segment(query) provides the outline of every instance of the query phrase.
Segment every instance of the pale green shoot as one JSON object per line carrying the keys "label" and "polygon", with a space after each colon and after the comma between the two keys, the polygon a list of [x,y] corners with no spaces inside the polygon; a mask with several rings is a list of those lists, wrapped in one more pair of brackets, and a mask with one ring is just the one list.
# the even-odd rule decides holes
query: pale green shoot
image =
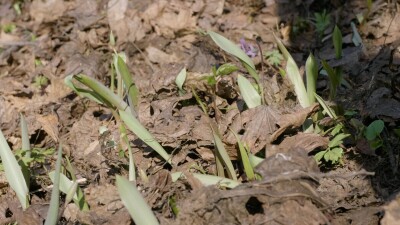
{"label": "pale green shoot", "polygon": [[[211,128],[213,132],[214,142],[216,150],[216,152],[215,150],[217,160],[222,163],[225,167],[227,171],[228,177],[229,177],[234,180],[237,180],[235,171],[232,163],[227,152],[221,139],[217,127],[210,124]],[[220,174],[218,175],[222,175],[224,174]]]}
{"label": "pale green shoot", "polygon": [[332,108],[328,106],[324,100],[317,94],[315,94],[315,96],[317,100],[323,108],[325,113],[327,113],[329,117],[333,119],[337,119],[338,118],[336,114]]}
{"label": "pale green shoot", "polygon": [[[279,48],[282,54],[287,61],[286,70],[286,75],[294,86],[294,89],[300,104],[304,108],[309,107],[312,103],[309,98],[311,98],[311,94],[316,88],[312,88],[310,91],[310,95],[307,91],[303,79],[301,75],[298,67],[296,63],[283,44],[281,40],[274,35]],[[307,80],[309,80],[311,85],[314,81],[316,76],[314,73],[315,60],[311,55],[307,61],[309,61],[308,66],[311,68],[306,68],[306,71],[310,71],[307,74]]]}
{"label": "pale green shoot", "polygon": [[318,74],[318,65],[312,53],[310,53],[305,65],[306,72],[307,86],[307,90],[308,100],[310,103],[314,103],[316,101],[314,93],[315,95],[316,91],[316,86]]}
{"label": "pale green shoot", "polygon": [[[120,55],[121,54],[114,54],[114,67],[116,71],[118,77],[122,78],[124,85],[121,85],[121,87],[124,86],[127,91],[128,95],[128,100],[131,107],[132,112],[135,112],[134,107],[137,107],[138,101],[138,97],[139,93],[137,88],[132,78],[132,76],[124,60]],[[118,96],[122,97],[122,94]]]}
{"label": "pale green shoot", "polygon": [[250,82],[250,81],[241,75],[238,75],[238,76],[237,80],[240,91],[241,94],[249,109],[250,108],[254,108],[260,105],[261,105],[261,97]]}
{"label": "pale green shoot", "polygon": [[[82,189],[79,186],[75,188],[75,191],[73,195],[72,194],[72,199],[77,206],[78,206],[80,210],[85,211],[86,211],[90,208],[85,200]],[[78,182],[76,180],[72,181],[62,173],[60,173],[59,176],[59,190],[65,194],[69,194],[70,193],[72,189],[74,184]],[[55,183],[55,176],[56,172],[54,171],[49,172],[49,176],[52,182]]]}
{"label": "pale green shoot", "polygon": [[129,181],[136,181],[136,175],[135,177],[136,172],[132,150],[131,145],[130,147],[130,142],[127,135],[127,131],[125,127],[121,124],[119,127],[121,133],[121,137],[128,149],[129,167],[129,175],[128,177]]}
{"label": "pale green shoot", "polygon": [[61,166],[62,156],[62,147],[60,143],[59,147],[57,157],[56,165],[53,184],[54,185],[52,189],[50,204],[45,223],[45,225],[56,225],[58,221],[59,203],[60,189],[59,191],[60,183]]}
{"label": "pale green shoot", "polygon": [[[155,139],[137,119],[132,112],[130,107],[124,102],[122,98],[112,92],[112,91],[96,80],[92,78],[85,75],[80,74],[69,77],[66,82],[68,86],[69,86],[79,94],[94,100],[102,103],[113,109],[118,109],[118,111],[122,120],[132,132],[133,132],[143,141],[152,148],[164,158],[167,162],[171,162],[170,156]],[[77,80],[88,87],[89,89],[78,88],[72,81],[73,78]]]}
{"label": "pale green shoot", "polygon": [[[260,78],[256,70],[255,66],[253,62],[237,45],[221,35],[212,31],[208,31],[207,33],[209,34],[212,39],[220,48],[239,59],[243,65],[252,77],[256,80],[258,87],[259,92],[261,96],[264,96],[263,91],[263,87],[261,83]],[[263,103],[263,98],[261,100]]]}
{"label": "pale green shoot", "polygon": [[242,142],[236,133],[231,130],[237,140],[238,145],[242,161],[242,162],[246,176],[247,176],[248,180],[255,180],[255,176],[253,168],[250,162],[248,154],[250,152],[244,146]]}
{"label": "pale green shoot", "polygon": [[254,168],[260,164],[264,159],[265,158],[258,157],[253,154],[249,153],[249,160],[250,162],[252,167]]}
{"label": "pale green shoot", "polygon": [[19,161],[20,166],[24,176],[28,189],[29,189],[30,185],[30,172],[29,167],[31,159],[31,152],[29,136],[27,124],[25,118],[22,113],[20,113],[20,117],[21,123],[20,121],[21,129],[21,135],[22,143],[21,156],[24,156],[25,161],[21,158]]}
{"label": "pale green shoot", "polygon": [[183,68],[179,73],[176,78],[175,81],[176,84],[178,88],[180,96],[181,95],[182,95],[186,92],[183,89],[183,85],[186,79],[187,74],[186,69],[187,68]]}
{"label": "pale green shoot", "polygon": [[138,119],[134,117],[131,113],[121,110],[119,110],[119,112],[121,119],[129,129],[133,132],[144,142],[153,149],[164,159],[169,163],[172,164],[171,157],[164,149],[155,139],[145,127],[140,123]]}
{"label": "pale green shoot", "polygon": [[0,157],[2,161],[4,171],[8,182],[10,186],[15,192],[24,210],[28,208],[29,204],[29,192],[28,187],[21,169],[3,134],[0,129]]}
{"label": "pale green shoot", "polygon": [[159,223],[157,219],[149,206],[141,195],[137,188],[132,185],[128,180],[123,177],[116,175],[116,185],[122,202],[128,211],[134,221],[138,225],[158,225]]}

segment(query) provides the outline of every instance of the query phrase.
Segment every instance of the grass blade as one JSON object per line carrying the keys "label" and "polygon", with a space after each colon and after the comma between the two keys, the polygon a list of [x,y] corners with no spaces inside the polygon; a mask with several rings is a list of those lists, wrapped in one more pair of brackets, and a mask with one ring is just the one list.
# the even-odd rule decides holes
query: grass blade
{"label": "grass blade", "polygon": [[123,203],[134,221],[138,225],[158,225],[159,223],[157,219],[153,213],[151,209],[139,192],[128,180],[123,177],[116,175],[116,185],[120,196]]}
{"label": "grass blade", "polygon": [[62,145],[60,144],[58,151],[56,165],[53,185],[54,185],[52,190],[50,204],[48,212],[45,223],[45,225],[56,225],[58,221],[59,203],[59,198],[60,192],[59,188],[60,180],[61,167],[62,155]]}
{"label": "grass blade", "polygon": [[[73,198],[72,198],[77,206],[78,206],[80,210],[84,211],[89,209],[89,207],[83,195],[83,191],[78,186],[73,196]],[[62,173],[59,176],[59,190],[65,194],[68,194],[76,181],[72,181]],[[49,174],[49,176],[52,182],[55,183],[55,176],[56,172],[52,170]]]}
{"label": "grass blade", "polygon": [[255,67],[253,62],[246,54],[246,53],[241,50],[236,44],[232,42],[228,39],[221,35],[212,31],[208,31],[207,33],[209,34],[212,39],[220,48],[236,57],[249,66],[255,71]]}
{"label": "grass blade", "polygon": [[145,127],[140,123],[138,119],[133,116],[130,112],[119,110],[119,113],[122,120],[131,131],[135,133],[138,137],[139,138],[149,146],[154,149],[157,153],[169,163],[171,164],[171,157],[164,149],[155,139]]}
{"label": "grass blade", "polygon": [[[329,78],[330,85],[329,89],[330,93],[329,96],[330,100],[334,99],[336,95],[337,89],[341,82],[341,76],[338,76],[338,75],[337,71],[333,68],[324,60],[321,61],[321,62],[324,69],[327,73]],[[338,69],[337,67],[336,69]]]}
{"label": "grass blade", "polygon": [[249,154],[249,160],[253,168],[254,168],[261,163],[264,159],[265,158],[258,157],[252,154]]}
{"label": "grass blade", "polygon": [[342,56],[342,34],[339,28],[335,25],[332,38],[333,38],[333,42],[334,46],[336,59],[340,59]]}
{"label": "grass blade", "polygon": [[251,165],[248,154],[248,152],[245,148],[242,142],[236,133],[231,130],[237,140],[242,161],[244,169],[246,175],[249,180],[255,180],[255,176],[253,168]]}
{"label": "grass blade", "polygon": [[104,99],[106,104],[109,104],[110,107],[115,107],[121,110],[125,110],[128,106],[123,100],[123,99],[119,97],[115,94],[108,88],[98,81],[88,76],[81,74],[77,75],[74,75],[74,78],[91,89],[94,93],[102,99]]}
{"label": "grass blade", "polygon": [[136,173],[134,161],[132,150],[129,140],[127,136],[127,131],[124,125],[122,123],[119,128],[120,128],[121,136],[122,141],[126,144],[128,149],[129,165],[129,175],[128,177],[129,181],[136,181]]}
{"label": "grass blade", "polygon": [[31,153],[30,142],[29,137],[27,124],[25,118],[21,112],[20,115],[21,134],[22,144],[22,150],[25,154],[25,156],[24,156],[28,162],[28,163],[23,160],[19,160],[19,163],[21,167],[21,170],[22,172],[28,188],[29,190],[30,184],[30,177],[29,162],[31,157]]}
{"label": "grass blade", "polygon": [[31,154],[31,152],[28,130],[27,124],[25,118],[21,112],[20,116],[21,124],[21,132],[22,146],[22,150],[25,151],[26,151],[25,157],[30,158]]}
{"label": "grass blade", "polygon": [[298,66],[281,41],[281,40],[274,35],[275,38],[278,46],[284,57],[287,61],[286,70],[286,74],[289,79],[294,86],[295,92],[299,101],[300,105],[304,108],[305,108],[311,105],[308,99],[308,95],[301,75],[300,74]]}
{"label": "grass blade", "polygon": [[315,96],[318,101],[323,108],[324,110],[328,115],[330,117],[334,119],[337,119],[337,116],[333,109],[327,105],[325,101],[317,94],[315,94]]}
{"label": "grass blade", "polygon": [[314,93],[315,95],[316,91],[316,86],[318,74],[318,66],[316,61],[315,58],[311,52],[306,62],[305,67],[306,71],[307,89],[308,100],[310,104],[315,102],[316,101]]}
{"label": "grass blade", "polygon": [[104,99],[102,98],[97,94],[93,91],[88,89],[84,89],[77,86],[73,83],[74,75],[68,75],[68,76],[64,78],[64,83],[76,93],[80,96],[83,97],[89,98],[91,100],[96,102],[100,104],[106,104]]}
{"label": "grass blade", "polygon": [[176,78],[175,81],[176,84],[179,90],[179,92],[181,95],[185,93],[185,91],[183,89],[183,85],[186,79],[187,74],[186,72],[186,68],[183,68],[179,73]]}
{"label": "grass blade", "polygon": [[29,198],[28,193],[29,191],[21,169],[6,140],[1,130],[0,131],[0,156],[2,160],[3,165],[7,180],[11,188],[15,191],[18,198],[24,210],[28,208],[29,204]]}
{"label": "grass blade", "polygon": [[[138,100],[139,92],[132,78],[132,76],[126,64],[122,58],[117,54],[115,54],[117,64],[116,62],[115,68],[116,68],[117,75],[121,77],[124,83],[128,93],[128,98],[131,106],[136,107],[138,103]],[[132,109],[134,112],[133,108]]]}
{"label": "grass blade", "polygon": [[255,89],[253,85],[247,79],[241,75],[238,75],[238,76],[237,80],[241,95],[242,95],[245,102],[249,109],[250,108],[254,108],[260,105],[261,105],[261,97]]}
{"label": "grass blade", "polygon": [[353,33],[352,42],[353,42],[355,46],[359,46],[363,44],[362,41],[361,37],[357,29],[355,24],[353,23],[355,22],[351,22],[351,26]]}
{"label": "grass blade", "polygon": [[220,137],[220,135],[216,127],[211,124],[210,125],[213,132],[214,142],[216,149],[216,155],[222,162],[226,169],[229,177],[234,180],[237,180],[235,171],[232,163],[228,154]]}

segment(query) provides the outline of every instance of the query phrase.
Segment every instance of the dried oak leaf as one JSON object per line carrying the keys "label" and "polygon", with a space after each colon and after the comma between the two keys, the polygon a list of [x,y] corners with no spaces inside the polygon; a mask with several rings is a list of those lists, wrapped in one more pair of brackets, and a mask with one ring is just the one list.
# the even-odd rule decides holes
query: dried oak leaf
{"label": "dried oak leaf", "polygon": [[255,153],[262,149],[266,144],[272,142],[271,136],[276,130],[276,124],[280,116],[277,110],[269,106],[260,106],[246,111],[237,119],[241,119],[243,123],[247,123],[244,134],[241,141],[247,144],[252,153]]}
{"label": "dried oak leaf", "polygon": [[280,128],[277,130],[271,135],[270,140],[271,142],[275,141],[278,137],[288,129],[294,129],[299,127],[303,125],[304,121],[313,113],[319,108],[319,104],[315,103],[315,104],[306,108],[304,108],[294,113],[288,114],[286,114],[280,117],[277,124]]}
{"label": "dried oak leaf", "polygon": [[323,137],[320,135],[312,133],[299,133],[295,135],[290,137],[286,137],[278,146],[274,145],[270,147],[267,147],[266,156],[267,157],[269,156],[280,152],[280,153],[289,151],[291,149],[300,148],[306,150],[306,152],[310,152],[318,148],[325,149],[327,146],[329,142],[329,138],[327,137]]}

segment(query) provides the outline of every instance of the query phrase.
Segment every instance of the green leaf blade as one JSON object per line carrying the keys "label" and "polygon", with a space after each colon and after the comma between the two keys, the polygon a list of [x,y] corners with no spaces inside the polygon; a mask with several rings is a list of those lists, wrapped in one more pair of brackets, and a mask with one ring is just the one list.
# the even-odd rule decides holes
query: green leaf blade
{"label": "green leaf blade", "polygon": [[56,169],[55,170],[53,186],[51,196],[50,204],[45,223],[45,225],[56,225],[58,221],[59,202],[60,190],[59,191],[60,181],[61,166],[62,156],[62,148],[61,143],[58,150],[56,165]]}
{"label": "green leaf blade", "polygon": [[143,141],[149,146],[153,149],[164,159],[169,163],[171,164],[171,157],[164,149],[155,139],[145,127],[140,123],[138,119],[133,116],[130,112],[119,110],[119,114],[120,114],[122,120],[129,129],[133,132]]}
{"label": "green leaf blade", "polygon": [[255,67],[253,61],[247,56],[245,52],[244,52],[235,44],[228,39],[217,33],[212,31],[208,31],[207,33],[209,34],[212,39],[220,48],[238,58],[243,62],[245,63],[253,69],[255,70]]}
{"label": "green leaf blade", "polygon": [[335,25],[335,27],[333,33],[333,41],[335,52],[336,59],[340,59],[342,56],[342,34],[339,28]]}
{"label": "green leaf blade", "polygon": [[249,108],[254,108],[261,105],[261,97],[250,82],[250,81],[241,75],[238,75],[238,76],[237,80],[241,95]]}
{"label": "green leaf blade", "polygon": [[134,221],[138,225],[158,225],[159,223],[157,219],[149,206],[141,195],[137,188],[132,185],[128,180],[118,175],[116,177],[116,184],[119,194],[124,205],[128,211]]}
{"label": "green leaf blade", "polygon": [[180,93],[184,94],[183,85],[186,79],[187,75],[187,73],[186,68],[183,68],[179,73],[176,78],[175,81],[176,84],[180,92]]}
{"label": "green leaf blade", "polygon": [[29,191],[24,177],[21,168],[18,163],[7,142],[1,130],[0,131],[0,157],[2,161],[7,180],[10,186],[15,192],[24,210],[28,208],[29,204],[29,197],[28,195]]}
{"label": "green leaf blade", "polygon": [[318,75],[318,65],[312,53],[310,53],[305,65],[306,71],[307,87],[307,91],[308,99],[309,103],[314,103],[316,100],[315,96],[316,90],[316,86]]}
{"label": "green leaf blade", "polygon": [[306,90],[303,79],[301,75],[298,67],[296,63],[288,51],[279,38],[278,38],[274,35],[276,41],[278,45],[278,47],[287,61],[286,68],[286,75],[289,79],[293,85],[299,102],[302,107],[305,108],[311,105],[309,101],[309,97]]}

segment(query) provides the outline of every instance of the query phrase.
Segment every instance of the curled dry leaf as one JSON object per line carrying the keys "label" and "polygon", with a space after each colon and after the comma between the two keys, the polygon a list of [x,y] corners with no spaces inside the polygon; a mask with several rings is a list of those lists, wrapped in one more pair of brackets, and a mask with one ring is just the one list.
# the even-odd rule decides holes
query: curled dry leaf
{"label": "curled dry leaf", "polygon": [[281,116],[278,120],[277,124],[279,127],[279,129],[275,131],[272,135],[270,139],[271,142],[275,141],[278,137],[288,129],[292,129],[297,128],[303,125],[304,121],[313,113],[317,111],[320,105],[316,103],[306,108],[304,108],[294,113]]}
{"label": "curled dry leaf", "polygon": [[38,117],[37,119],[42,126],[43,130],[56,142],[58,142],[59,138],[59,133],[58,126],[59,122],[57,116],[53,114],[48,114],[50,115],[42,116]]}
{"label": "curled dry leaf", "polygon": [[307,152],[310,152],[318,148],[324,149],[327,148],[329,142],[329,138],[327,137],[322,137],[321,135],[313,133],[299,133],[295,135],[290,137],[286,137],[278,146],[271,146],[266,148],[266,157],[275,154],[279,152],[286,152],[292,149],[296,149],[299,148],[303,149]]}

